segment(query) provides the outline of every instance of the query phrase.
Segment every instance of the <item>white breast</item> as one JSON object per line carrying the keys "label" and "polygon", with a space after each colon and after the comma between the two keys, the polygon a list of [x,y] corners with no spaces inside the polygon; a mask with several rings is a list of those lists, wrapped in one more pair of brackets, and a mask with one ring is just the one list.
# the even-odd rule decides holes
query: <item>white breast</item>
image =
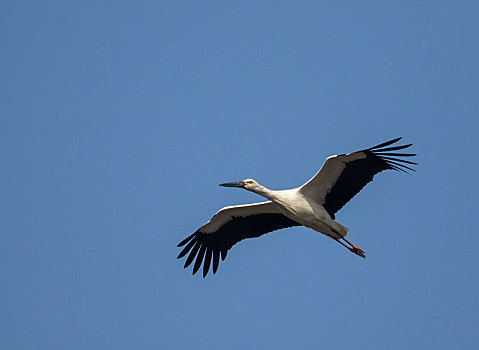
{"label": "white breast", "polygon": [[305,197],[295,189],[291,190],[277,191],[273,200],[279,207],[282,213],[289,218],[301,224],[318,232],[328,235],[335,235],[331,228],[335,228],[336,224],[331,218],[325,209],[319,204],[317,202]]}

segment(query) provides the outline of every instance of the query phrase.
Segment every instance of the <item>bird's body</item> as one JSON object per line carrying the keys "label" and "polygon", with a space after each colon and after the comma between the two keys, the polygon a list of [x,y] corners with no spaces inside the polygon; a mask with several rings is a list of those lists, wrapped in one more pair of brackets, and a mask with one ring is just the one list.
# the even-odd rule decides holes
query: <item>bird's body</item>
{"label": "bird's body", "polygon": [[401,139],[398,138],[364,150],[342,155],[329,157],[315,176],[302,186],[292,189],[275,191],[266,188],[251,179],[219,185],[227,187],[239,187],[263,196],[270,201],[223,208],[209,221],[194,233],[178,244],[179,247],[186,245],[180,253],[178,259],[189,253],[185,264],[185,268],[191,264],[196,257],[193,273],[197,272],[203,262],[203,277],[205,277],[212,261],[214,274],[217,270],[220,256],[224,260],[229,249],[236,243],[246,238],[258,237],[271,231],[294,226],[304,226],[326,235],[334,239],[354,253],[364,258],[364,252],[346,239],[348,228],[335,221],[335,213],[339,210],[368,183],[373,179],[374,175],[384,170],[390,169],[402,171],[405,169],[414,170],[402,163],[412,164],[416,163],[392,157],[402,156],[407,157],[416,154],[390,153],[385,152],[407,148],[412,145],[406,145],[383,148]]}
{"label": "bird's body", "polygon": [[299,188],[275,191],[267,189],[259,184],[259,190],[253,191],[271,200],[278,208],[281,213],[290,219],[295,221],[304,226],[334,238],[340,238],[347,235],[347,230],[341,225],[333,220],[321,204],[319,204],[315,199],[308,196],[308,193],[303,193]]}

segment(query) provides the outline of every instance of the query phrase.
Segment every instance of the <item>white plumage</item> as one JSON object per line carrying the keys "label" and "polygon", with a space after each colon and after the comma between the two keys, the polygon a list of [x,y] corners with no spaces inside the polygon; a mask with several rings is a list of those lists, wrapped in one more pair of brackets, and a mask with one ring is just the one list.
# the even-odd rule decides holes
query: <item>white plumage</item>
{"label": "white plumage", "polygon": [[345,239],[349,229],[335,221],[335,214],[368,183],[381,171],[391,169],[399,171],[414,170],[404,164],[417,164],[396,157],[410,157],[416,154],[394,153],[389,152],[409,147],[413,144],[390,147],[386,147],[402,139],[397,138],[373,147],[352,153],[328,157],[318,173],[301,187],[278,191],[269,190],[252,179],[222,184],[219,186],[243,188],[266,198],[270,201],[245,205],[229,206],[222,209],[209,221],[194,233],[179,243],[178,247],[185,246],[177,257],[181,258],[189,253],[184,268],[188,267],[194,260],[193,275],[197,272],[203,262],[203,278],[208,272],[212,262],[214,275],[218,268],[220,256],[223,261],[226,257],[228,251],[235,244],[243,239],[257,237],[275,230],[302,225],[331,237],[354,253],[364,258],[365,252]]}

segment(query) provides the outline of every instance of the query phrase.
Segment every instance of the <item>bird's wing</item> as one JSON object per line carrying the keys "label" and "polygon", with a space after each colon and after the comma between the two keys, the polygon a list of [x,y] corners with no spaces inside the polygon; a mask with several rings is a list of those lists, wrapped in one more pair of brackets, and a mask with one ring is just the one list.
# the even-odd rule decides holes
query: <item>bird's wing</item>
{"label": "bird's wing", "polygon": [[209,221],[194,233],[178,244],[178,248],[186,245],[177,257],[181,258],[189,253],[186,261],[184,267],[188,267],[196,257],[196,259],[193,270],[193,275],[197,272],[204,259],[203,270],[203,278],[208,272],[211,262],[213,262],[213,275],[217,271],[220,255],[222,260],[226,259],[227,252],[233,245],[244,239],[258,237],[266,233],[276,230],[289,227],[302,225],[290,219],[283,215],[275,203],[269,201],[267,202],[257,203],[246,205],[224,207]]}
{"label": "bird's wing", "polygon": [[406,172],[413,169],[404,164],[416,165],[417,163],[401,159],[396,157],[407,157],[414,156],[417,154],[396,153],[391,151],[401,150],[410,147],[412,144],[403,145],[390,147],[386,147],[400,140],[400,137],[370,148],[347,154],[328,157],[323,165],[316,175],[300,188],[300,192],[307,197],[315,199],[318,203],[322,205],[334,220],[335,214],[367,184],[372,181],[374,176],[381,171],[389,169]]}

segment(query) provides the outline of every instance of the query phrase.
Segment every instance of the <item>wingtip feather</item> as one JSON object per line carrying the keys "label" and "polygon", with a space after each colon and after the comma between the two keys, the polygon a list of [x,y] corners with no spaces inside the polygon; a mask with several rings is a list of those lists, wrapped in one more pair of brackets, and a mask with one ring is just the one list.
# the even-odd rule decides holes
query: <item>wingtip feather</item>
{"label": "wingtip feather", "polygon": [[418,163],[397,158],[391,157],[386,157],[384,156],[380,158],[385,159],[388,161],[393,161],[405,163],[415,165],[419,164]]}
{"label": "wingtip feather", "polygon": [[193,248],[192,248],[184,265],[184,268],[186,268],[191,264],[195,257],[201,245],[201,242],[198,240],[195,244]]}
{"label": "wingtip feather", "polygon": [[177,259],[179,259],[185,256],[191,249],[194,245],[198,239],[198,237],[194,237],[182,250],[179,254],[178,253]]}
{"label": "wingtip feather", "polygon": [[179,243],[178,243],[177,247],[180,247],[184,245],[190,241],[195,235],[195,233],[192,234],[183,240]]}
{"label": "wingtip feather", "polygon": [[207,273],[208,273],[211,262],[212,256],[212,251],[211,246],[208,246],[206,252],[204,261],[203,266],[203,278],[206,277]]}
{"label": "wingtip feather", "polygon": [[380,153],[390,151],[399,150],[407,148],[413,145],[411,144],[404,144],[406,145],[402,145],[390,147],[378,149],[373,150],[374,153]]}
{"label": "wingtip feather", "polygon": [[193,274],[194,274],[198,271],[201,266],[201,264],[203,261],[204,256],[206,248],[206,244],[203,243],[196,258],[195,264],[193,270]]}
{"label": "wingtip feather", "polygon": [[220,252],[218,247],[215,247],[214,251],[213,252],[213,274],[216,274],[217,268],[218,270],[220,256]]}
{"label": "wingtip feather", "polygon": [[398,141],[402,139],[402,137],[399,137],[388,141],[375,146],[369,148],[368,150],[372,150],[384,147],[397,142]]}

